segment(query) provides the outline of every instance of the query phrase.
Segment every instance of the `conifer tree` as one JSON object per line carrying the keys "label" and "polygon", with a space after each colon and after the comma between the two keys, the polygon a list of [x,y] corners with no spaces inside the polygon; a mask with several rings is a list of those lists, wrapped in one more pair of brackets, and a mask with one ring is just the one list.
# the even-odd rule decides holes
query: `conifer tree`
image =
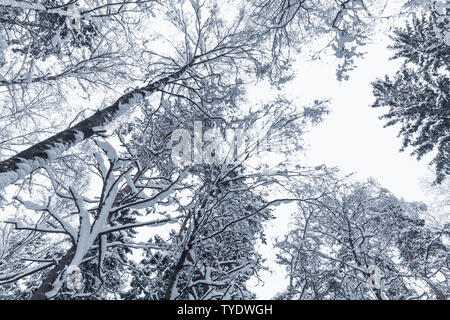
{"label": "conifer tree", "polygon": [[434,13],[428,16],[416,17],[403,28],[396,29],[392,38],[394,43],[390,48],[396,52],[392,59],[405,59],[404,63],[401,68],[393,78],[386,76],[385,80],[378,79],[373,84],[374,93],[376,100],[372,107],[388,107],[389,109],[381,118],[387,120],[385,127],[401,124],[399,135],[403,137],[403,144],[402,151],[408,147],[414,148],[412,155],[420,159],[426,154],[434,151],[438,151],[432,162],[436,169],[437,176],[435,182],[439,184],[443,182],[446,176],[450,174],[450,86],[450,48],[441,30],[448,29],[450,18],[444,18]]}

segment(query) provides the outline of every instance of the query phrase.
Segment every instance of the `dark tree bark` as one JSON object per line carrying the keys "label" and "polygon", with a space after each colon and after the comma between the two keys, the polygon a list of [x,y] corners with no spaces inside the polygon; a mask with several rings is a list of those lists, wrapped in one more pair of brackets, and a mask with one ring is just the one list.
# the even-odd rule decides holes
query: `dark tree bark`
{"label": "dark tree bark", "polygon": [[[39,288],[32,294],[31,300],[49,300],[47,293],[51,291],[55,282],[58,278],[71,263],[75,255],[77,247],[74,243],[71,248],[67,252],[65,256],[58,261],[56,265],[51,271],[47,277],[43,280]],[[119,206],[121,202],[132,190],[130,186],[126,185],[117,195],[114,202],[114,206]],[[137,182],[147,168],[146,164],[142,169],[142,170],[137,173],[133,180]],[[112,214],[110,213],[108,220],[112,219],[111,218]]]}
{"label": "dark tree bark", "polygon": [[67,266],[69,266],[75,254],[76,250],[76,246],[74,244],[68,251],[58,262],[56,266],[52,269],[46,279],[42,283],[40,287],[32,294],[31,300],[46,300],[49,298],[45,295],[53,289],[53,285],[54,283]]}
{"label": "dark tree bark", "polygon": [[134,90],[122,96],[112,105],[102,110],[100,110],[91,116],[71,127],[43,141],[36,144],[8,159],[0,162],[0,190],[22,178],[26,175],[46,164],[52,161],[58,156],[80,142],[94,136],[99,128],[103,127],[127,111],[134,100],[140,99],[153,93],[169,82],[178,78],[193,64],[194,60],[176,72],[157,81],[140,88]]}

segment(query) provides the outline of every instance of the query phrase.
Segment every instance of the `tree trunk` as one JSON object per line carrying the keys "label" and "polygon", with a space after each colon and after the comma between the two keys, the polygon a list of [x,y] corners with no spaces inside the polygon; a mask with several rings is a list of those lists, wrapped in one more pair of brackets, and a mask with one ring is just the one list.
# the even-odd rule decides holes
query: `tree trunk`
{"label": "tree trunk", "polygon": [[[51,271],[48,276],[44,279],[40,286],[32,295],[31,300],[46,300],[49,298],[46,294],[52,290],[54,284],[58,277],[71,263],[75,255],[77,247],[75,243],[68,251],[64,257],[58,261],[56,265]],[[131,187],[129,185],[125,185],[121,191],[117,193],[114,203],[114,206],[119,206],[121,201],[132,191]],[[132,180],[136,183],[142,175],[147,169],[148,162],[143,167],[135,176]],[[111,219],[111,212],[110,214],[107,220]]]}
{"label": "tree trunk", "polygon": [[50,272],[46,279],[42,283],[40,287],[32,294],[31,300],[46,300],[49,298],[45,295],[53,289],[53,285],[54,283],[67,266],[69,266],[75,254],[76,250],[76,246],[74,244],[68,251],[65,256],[60,259],[57,264]]}
{"label": "tree trunk", "polygon": [[124,113],[126,113],[135,101],[153,93],[166,84],[172,79],[177,79],[193,64],[194,60],[193,60],[178,71],[155,82],[149,84],[141,88],[136,89],[122,96],[112,105],[102,110],[98,111],[93,115],[71,127],[43,141],[36,144],[8,159],[0,162],[0,190],[22,178],[45,164],[49,163],[76,144],[91,137],[100,129]]}

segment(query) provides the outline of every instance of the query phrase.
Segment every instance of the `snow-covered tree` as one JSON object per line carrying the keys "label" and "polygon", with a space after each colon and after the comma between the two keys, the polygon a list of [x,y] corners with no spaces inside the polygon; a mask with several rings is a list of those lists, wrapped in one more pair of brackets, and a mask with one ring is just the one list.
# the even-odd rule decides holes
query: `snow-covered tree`
{"label": "snow-covered tree", "polygon": [[378,80],[373,83],[374,93],[376,100],[372,107],[386,107],[390,109],[380,118],[387,120],[386,126],[401,125],[399,136],[403,137],[403,150],[409,147],[414,149],[412,154],[419,159],[431,152],[437,152],[432,162],[436,170],[436,183],[442,183],[450,171],[450,64],[450,43],[448,39],[450,34],[450,9],[447,8],[440,13],[436,11],[429,14],[414,18],[403,28],[396,29],[392,37],[394,44],[390,47],[395,51],[394,59],[404,59],[404,64],[393,78],[387,77],[383,80]]}
{"label": "snow-covered tree", "polygon": [[[286,291],[277,297],[281,299],[352,299],[449,299],[448,280],[450,275],[448,265],[448,233],[445,229],[435,230],[426,225],[421,215],[426,209],[423,204],[406,202],[398,199],[389,192],[372,181],[365,183],[356,183],[336,180],[334,184],[326,186],[329,194],[317,203],[303,203],[298,206],[298,213],[294,216],[295,227],[278,245],[279,251],[278,262],[287,267],[290,284]],[[378,268],[381,276],[376,286],[371,287],[368,282],[374,268]]]}

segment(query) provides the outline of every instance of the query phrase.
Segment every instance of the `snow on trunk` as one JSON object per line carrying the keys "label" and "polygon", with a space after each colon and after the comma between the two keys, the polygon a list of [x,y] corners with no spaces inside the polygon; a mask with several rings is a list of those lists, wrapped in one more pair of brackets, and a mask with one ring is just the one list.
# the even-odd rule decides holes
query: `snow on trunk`
{"label": "snow on trunk", "polygon": [[0,162],[0,190],[22,178],[28,174],[52,161],[78,143],[89,138],[119,116],[125,113],[139,100],[153,93],[158,89],[166,84],[171,80],[179,78],[192,64],[194,60],[178,71],[155,82],[151,83],[144,87],[136,89],[122,96],[112,105],[102,110],[98,111],[93,115],[71,127],[43,141],[38,143],[6,160]]}

